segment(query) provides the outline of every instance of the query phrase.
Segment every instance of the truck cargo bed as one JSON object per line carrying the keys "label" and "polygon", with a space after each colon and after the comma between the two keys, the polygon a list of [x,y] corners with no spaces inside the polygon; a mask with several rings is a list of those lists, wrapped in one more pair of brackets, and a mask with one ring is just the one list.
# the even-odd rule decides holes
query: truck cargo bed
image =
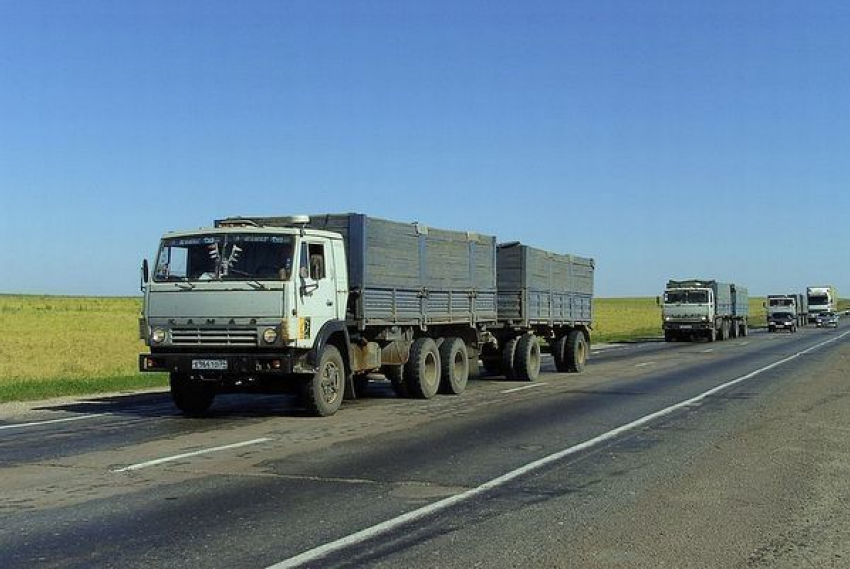
{"label": "truck cargo bed", "polygon": [[[473,233],[435,229],[416,223],[399,223],[355,213],[311,215],[307,227],[339,233],[343,236],[347,257],[351,298],[348,308],[348,317],[361,328],[371,325],[417,325],[492,322],[496,320],[496,237]],[[269,226],[289,224],[289,218],[252,218],[254,222]]]}

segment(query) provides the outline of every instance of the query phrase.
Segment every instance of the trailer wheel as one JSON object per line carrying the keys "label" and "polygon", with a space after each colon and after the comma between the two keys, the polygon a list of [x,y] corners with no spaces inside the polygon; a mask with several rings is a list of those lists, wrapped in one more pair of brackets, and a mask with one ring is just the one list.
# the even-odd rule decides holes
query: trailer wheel
{"label": "trailer wheel", "polygon": [[345,387],[345,368],[343,360],[338,350],[334,345],[329,344],[324,347],[315,373],[302,381],[301,390],[302,401],[308,412],[316,416],[331,416],[339,409],[343,399]]}
{"label": "trailer wheel", "polygon": [[717,339],[717,331],[716,329],[712,327],[712,328],[708,330],[706,337],[708,342],[715,342]]}
{"label": "trailer wheel", "polygon": [[439,351],[441,366],[441,379],[439,393],[459,395],[465,390],[468,382],[470,370],[470,363],[466,346],[463,340],[459,338],[446,338],[440,345]]}
{"label": "trailer wheel", "polygon": [[535,335],[531,334],[525,334],[519,338],[516,348],[514,374],[517,379],[528,381],[535,381],[539,376],[541,361],[541,350],[539,341]]}
{"label": "trailer wheel", "polygon": [[567,371],[575,373],[579,373],[583,371],[586,365],[589,350],[587,342],[583,333],[578,330],[574,330],[569,333],[567,343],[566,357]]}
{"label": "trailer wheel", "polygon": [[745,322],[741,324],[741,337],[745,337],[748,336],[748,327],[746,322]]}
{"label": "trailer wheel", "polygon": [[212,404],[215,396],[214,386],[204,382],[200,377],[187,374],[170,373],[170,388],[172,399],[176,407],[186,415],[194,416],[203,415]]}
{"label": "trailer wheel", "polygon": [[440,384],[440,360],[438,348],[434,340],[425,336],[414,341],[411,347],[408,361],[405,365],[404,374],[404,382],[411,396],[415,398],[430,399],[436,394]]}
{"label": "trailer wheel", "polygon": [[567,372],[566,358],[567,340],[567,335],[563,335],[556,338],[556,339],[552,345],[552,353],[556,368],[557,371],[561,373]]}
{"label": "trailer wheel", "polygon": [[731,324],[730,329],[730,338],[736,339],[740,334],[739,333],[740,328],[739,325],[740,324],[736,321]]}
{"label": "trailer wheel", "polygon": [[513,337],[506,341],[504,344],[502,352],[502,361],[501,370],[504,374],[506,379],[515,379],[515,361],[517,344],[519,340],[519,337]]}

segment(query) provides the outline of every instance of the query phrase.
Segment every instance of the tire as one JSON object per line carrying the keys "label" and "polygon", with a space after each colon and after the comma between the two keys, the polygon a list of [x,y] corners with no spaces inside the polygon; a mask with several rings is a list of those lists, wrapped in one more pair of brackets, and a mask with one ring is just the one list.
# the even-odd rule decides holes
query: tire
{"label": "tire", "polygon": [[669,343],[670,342],[674,342],[676,339],[676,337],[672,331],[666,330],[664,332],[664,341]]}
{"label": "tire", "polygon": [[740,337],[744,337],[748,336],[748,327],[746,322],[745,322],[741,324],[741,332]]}
{"label": "tire", "polygon": [[439,353],[437,345],[433,339],[425,337],[416,339],[410,349],[409,359],[404,368],[404,382],[411,398],[428,399],[433,398],[436,394],[440,385],[441,370]]}
{"label": "tire", "polygon": [[382,367],[382,371],[391,384],[392,389],[397,397],[405,398],[409,398],[410,394],[404,381],[404,365],[387,365]]}
{"label": "tire", "polygon": [[568,372],[579,373],[583,371],[586,365],[589,353],[589,347],[586,339],[584,333],[578,330],[572,330],[568,336],[566,354],[566,363]]}
{"label": "tire", "polygon": [[502,351],[502,362],[501,369],[506,379],[515,379],[515,360],[517,344],[519,340],[519,337],[513,337],[505,342]]}
{"label": "tire", "polygon": [[557,371],[561,373],[567,372],[566,358],[565,358],[567,342],[567,335],[557,337],[552,346],[552,353]]}
{"label": "tire", "polygon": [[710,342],[715,342],[717,339],[717,331],[715,328],[712,328],[708,331],[707,336],[707,341]]}
{"label": "tire", "polygon": [[339,408],[344,397],[346,372],[343,359],[335,345],[327,344],[323,350],[315,373],[302,381],[301,391],[302,401],[307,411],[314,416],[329,416],[334,414]]}
{"label": "tire", "polygon": [[538,338],[533,334],[525,334],[519,338],[516,347],[514,362],[514,375],[517,379],[525,381],[535,381],[539,375],[541,363],[541,348]]}
{"label": "tire", "polygon": [[441,369],[441,378],[439,392],[445,394],[459,395],[465,391],[468,382],[470,371],[470,363],[466,346],[463,340],[459,338],[446,338],[441,344],[439,350]]}
{"label": "tire", "polygon": [[170,373],[170,387],[172,399],[176,407],[186,415],[195,416],[203,415],[212,404],[215,396],[214,386],[203,382],[202,378],[186,374]]}
{"label": "tire", "polygon": [[729,330],[730,332],[729,337],[733,339],[737,338],[739,335],[739,323],[736,321],[731,323]]}
{"label": "tire", "polygon": [[724,320],[721,324],[721,326],[717,340],[720,341],[724,341],[728,339],[729,323]]}

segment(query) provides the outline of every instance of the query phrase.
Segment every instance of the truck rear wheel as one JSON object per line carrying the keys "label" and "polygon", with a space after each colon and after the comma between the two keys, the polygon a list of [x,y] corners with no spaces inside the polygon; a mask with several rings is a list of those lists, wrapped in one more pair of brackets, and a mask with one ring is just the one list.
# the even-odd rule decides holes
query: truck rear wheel
{"label": "truck rear wheel", "polygon": [[404,382],[411,396],[415,398],[430,399],[437,393],[440,383],[440,360],[438,348],[433,339],[425,337],[416,339],[411,346],[408,361],[405,365],[404,374]]}
{"label": "truck rear wheel", "polygon": [[532,334],[525,334],[519,338],[516,346],[514,374],[517,379],[528,381],[535,381],[539,375],[541,363],[541,351],[540,344],[536,336]]}
{"label": "truck rear wheel", "polygon": [[513,337],[506,341],[502,350],[502,365],[501,367],[506,379],[515,379],[515,360],[517,344],[519,340],[519,337]]}
{"label": "truck rear wheel", "polygon": [[214,386],[205,382],[199,377],[186,374],[170,373],[170,388],[173,401],[176,407],[186,415],[202,415],[207,411],[213,402],[215,395]]}
{"label": "truck rear wheel", "polygon": [[345,368],[343,360],[338,350],[334,345],[329,344],[324,347],[315,373],[302,381],[301,389],[302,401],[308,412],[316,416],[331,416],[339,409],[343,399],[345,387]]}
{"label": "truck rear wheel", "polygon": [[589,349],[584,333],[578,330],[572,330],[568,336],[566,354],[566,363],[568,372],[578,373],[582,372],[585,368],[588,357]]}
{"label": "truck rear wheel", "polygon": [[673,332],[669,330],[665,330],[664,333],[664,338],[665,342],[671,342],[675,341],[676,338]]}
{"label": "truck rear wheel", "polygon": [[567,368],[565,355],[567,342],[567,334],[556,338],[552,345],[552,353],[555,365],[557,371],[561,373],[568,372]]}
{"label": "truck rear wheel", "polygon": [[465,389],[469,380],[470,364],[465,343],[461,338],[446,338],[441,344],[439,350],[441,369],[440,393],[460,395]]}

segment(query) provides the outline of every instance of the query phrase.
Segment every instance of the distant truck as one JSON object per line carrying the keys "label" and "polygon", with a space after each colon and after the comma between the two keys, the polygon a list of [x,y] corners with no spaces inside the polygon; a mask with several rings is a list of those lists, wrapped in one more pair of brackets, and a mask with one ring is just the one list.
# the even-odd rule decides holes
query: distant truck
{"label": "distant truck", "polygon": [[670,342],[680,340],[695,340],[703,338],[710,342],[748,335],[749,300],[747,288],[739,285],[719,282],[714,279],[668,280],[663,298],[659,300],[662,310],[662,325],[665,341]]}
{"label": "distant truck", "polygon": [[809,323],[815,323],[817,319],[818,314],[824,312],[836,312],[838,299],[836,288],[828,284],[823,286],[808,286],[806,292],[808,308],[808,319]]}
{"label": "distant truck", "polygon": [[[232,218],[217,221],[213,228],[165,234],[152,270],[143,262],[144,307],[139,331],[151,351],[139,356],[140,371],[169,373],[172,397],[177,407],[189,415],[205,413],[219,392],[295,392],[311,414],[323,416],[335,414],[344,397],[356,397],[366,387],[368,373],[383,372],[398,395],[426,399],[438,393],[461,394],[482,356],[488,364],[496,353],[503,374],[531,381],[539,375],[542,337],[552,346],[558,370],[581,371],[589,353],[593,267],[591,260],[560,256],[516,245],[497,248],[495,237],[468,232],[440,230],[415,223],[401,223],[350,213],[307,216]],[[517,266],[510,251],[522,251]],[[497,273],[506,287],[497,290]]]}
{"label": "distant truck", "polygon": [[804,325],[806,317],[803,306],[803,295],[797,294],[791,294],[787,295],[768,295],[765,305],[768,328],[769,333],[775,332],[779,330],[787,330],[792,333],[797,332],[798,327]]}

